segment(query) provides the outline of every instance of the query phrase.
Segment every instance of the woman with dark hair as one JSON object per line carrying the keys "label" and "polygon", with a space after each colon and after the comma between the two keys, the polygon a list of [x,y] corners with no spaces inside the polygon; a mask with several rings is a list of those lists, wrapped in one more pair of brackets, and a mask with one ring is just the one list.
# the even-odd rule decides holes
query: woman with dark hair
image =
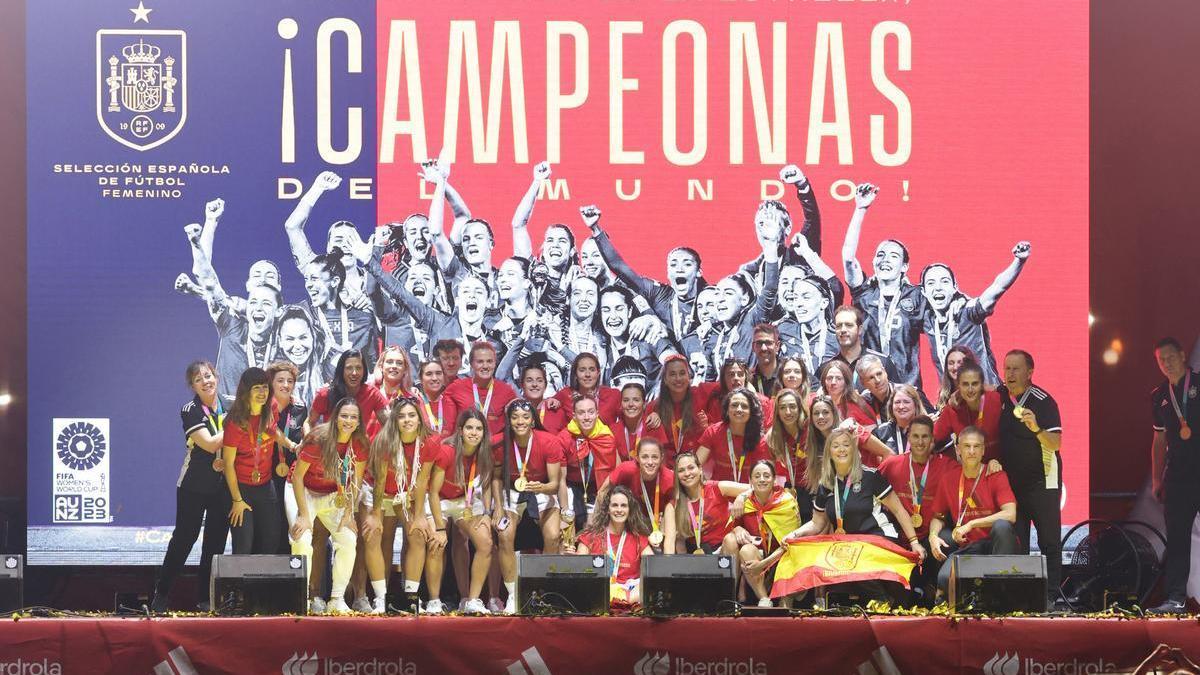
{"label": "woman with dark hair", "polygon": [[560,544],[561,524],[557,497],[563,459],[563,451],[560,441],[552,434],[543,430],[528,401],[516,399],[505,406],[503,432],[492,437],[493,454],[496,470],[491,474],[494,495],[492,521],[497,530],[500,547],[500,567],[508,598],[504,611],[509,614],[516,613],[515,594],[516,572],[515,539],[518,517],[530,518],[540,528],[543,540],[542,550],[546,553],[558,553]]}
{"label": "woman with dark hair", "polygon": [[541,362],[528,362],[521,368],[520,377],[521,392],[524,400],[529,401],[544,429],[549,432],[557,434],[565,427],[570,419],[569,407],[563,405],[557,397],[546,398],[545,394],[547,387],[547,375],[545,367]]}
{"label": "woman with dark hair", "polygon": [[729,481],[705,480],[696,456],[689,451],[676,455],[674,469],[676,479],[674,499],[665,506],[663,520],[674,521],[676,536],[665,541],[663,553],[672,554],[678,551],[696,554],[710,554],[715,553],[735,555],[737,548],[733,541],[726,538],[731,529],[730,504],[735,498],[751,488],[748,484]]}
{"label": "woman with dark hair", "polygon": [[958,372],[963,363],[978,363],[977,358],[971,348],[961,345],[955,345],[948,351],[943,365],[938,397],[936,403],[936,407],[939,411],[946,406],[951,396],[955,391]]}
{"label": "woman with dark hair", "polygon": [[757,396],[752,390],[743,387],[731,391],[724,400],[722,421],[709,426],[700,437],[695,455],[703,468],[712,468],[708,472],[712,480],[724,481],[745,482],[748,478],[747,468],[760,459],[772,459],[763,437],[763,412]]}
{"label": "woman with dark hair", "polygon": [[801,395],[796,391],[788,389],[781,389],[776,394],[774,401],[774,413],[770,426],[765,435],[765,443],[776,464],[776,472],[782,479],[783,487],[791,489],[796,499],[802,518],[806,521],[811,515],[811,496],[804,486],[804,478],[807,467],[806,454],[803,443],[805,426],[808,422]]}
{"label": "woman with dark hair", "polygon": [[[404,528],[405,541],[403,563],[405,610],[419,611],[418,591],[423,570],[428,578],[436,577],[440,584],[442,551],[446,543],[445,527],[438,531],[431,524],[425,508],[434,459],[443,451],[440,440],[432,434],[421,415],[418,400],[411,397],[402,397],[393,402],[385,415],[385,423],[372,442],[368,467],[370,472],[372,489],[365,492],[361,527],[365,541],[365,562],[374,597],[373,613],[382,614],[385,610],[386,587],[396,523]],[[434,607],[427,606],[425,612],[441,611],[439,601]],[[430,606],[438,598],[431,594]]]}
{"label": "woman with dark hair", "polygon": [[313,400],[310,410],[310,423],[314,425],[330,421],[329,413],[334,404],[344,398],[353,398],[358,404],[367,434],[371,437],[383,421],[377,417],[388,407],[388,401],[378,388],[366,381],[367,375],[366,362],[362,354],[355,349],[341,353],[337,360],[333,377],[329,384],[319,390]]}
{"label": "woman with dark hair", "polygon": [[[729,357],[721,364],[719,376],[717,382],[707,382],[696,385],[697,399],[703,402],[703,409],[710,420],[719,419],[723,414],[723,406],[726,396],[732,391],[739,388],[748,387],[749,367],[745,359],[738,357]],[[771,400],[759,393],[755,392],[763,412],[763,420],[768,421],[772,418]]]}
{"label": "woman with dark hair", "polygon": [[[442,501],[441,515],[454,523],[449,529],[453,548],[454,571],[461,598],[460,611],[477,615],[489,613],[480,596],[492,562],[493,542],[491,516],[494,496],[491,490],[490,476],[493,470],[492,448],[487,431],[487,420],[480,411],[471,409],[462,412],[455,426],[455,433],[444,442],[442,454],[436,459],[431,479],[431,494],[436,493]],[[474,546],[474,558],[469,552]]]}
{"label": "woman with dark hair", "polygon": [[867,466],[875,467],[885,458],[892,454],[890,447],[870,434],[876,424],[876,419],[869,405],[853,388],[849,365],[845,361],[834,359],[823,365],[820,371],[823,393],[831,399],[837,407],[842,426],[851,430],[859,440],[859,446],[863,454],[862,463]]}
{"label": "woman with dark hair", "polygon": [[[651,429],[646,420],[649,411],[646,406],[644,386],[638,382],[629,382],[620,389],[621,403],[620,415],[611,427],[614,437],[618,456],[632,458],[636,457],[638,447],[642,439],[651,438],[664,445],[667,437],[661,424]],[[672,457],[660,457],[662,463],[671,463]],[[665,452],[665,448],[659,452]]]}
{"label": "woman with dark hair", "polygon": [[648,406],[651,412],[646,419],[647,427],[654,429],[661,428],[666,437],[665,456],[674,457],[682,452],[690,452],[697,448],[700,437],[711,420],[703,410],[691,384],[692,372],[688,361],[682,355],[671,355],[664,359],[659,389],[660,397]]}
{"label": "woman with dark hair", "polygon": [[445,404],[442,394],[445,388],[445,375],[443,367],[440,361],[436,359],[431,359],[420,362],[417,370],[419,379],[418,386],[414,387],[414,392],[421,404],[421,411],[425,421],[433,433],[442,434],[449,421],[445,415]]}
{"label": "woman with dark hair", "polygon": [[813,377],[802,359],[794,355],[780,357],[776,372],[779,388],[790,389],[800,394],[806,407],[811,395],[811,385]]}
{"label": "woman with dark hair", "polygon": [[582,530],[586,524],[599,487],[607,481],[609,475],[619,462],[629,458],[617,455],[615,439],[610,428],[600,419],[596,400],[586,395],[576,394],[572,407],[572,419],[559,435],[564,451],[565,481],[560,482],[559,501],[562,506],[562,518],[565,527],[571,528],[572,522],[577,531]]}
{"label": "woman with dark hair", "polygon": [[609,476],[600,488],[597,501],[605,501],[608,490],[615,486],[624,486],[638,497],[639,508],[648,519],[651,530],[649,542],[652,547],[661,550],[665,540],[675,536],[674,522],[663,517],[665,507],[674,497],[672,488],[675,482],[674,472],[666,466],[662,458],[663,449],[660,440],[650,437],[639,439],[635,447],[635,459],[621,463]]}
{"label": "woman with dark hair", "polygon": [[632,492],[627,488],[619,485],[609,491],[603,501],[597,503],[595,513],[573,547],[567,550],[581,555],[598,554],[603,550],[612,567],[610,582],[610,601],[614,604],[638,605],[641,599],[640,586],[641,557],[654,554],[649,541],[650,528],[643,513],[635,505]]}
{"label": "woman with dark hair", "polygon": [[[295,399],[293,395],[298,371],[295,365],[288,361],[275,361],[268,366],[267,373],[271,381],[273,395],[272,404],[277,411],[277,428],[294,443],[300,444],[308,429],[308,407]],[[276,492],[283,497],[279,502],[279,518],[283,533],[290,527],[289,519],[285,505],[289,473],[297,455],[276,443],[275,452],[275,463],[273,481]],[[279,553],[290,553],[290,543],[282,536]],[[313,557],[310,555],[310,572]]]}
{"label": "woman with dark hair", "polygon": [[293,396],[307,406],[311,404],[317,392],[325,384],[322,369],[326,356],[326,348],[323,335],[315,326],[310,313],[305,307],[298,305],[288,305],[282,308],[280,316],[276,322],[275,338],[280,353],[297,368]]}
{"label": "woman with dark hair", "polygon": [[[176,517],[175,528],[158,575],[150,609],[156,613],[167,612],[170,591],[175,579],[182,570],[203,526],[204,536],[199,566],[197,584],[203,596],[208,586],[212,556],[224,551],[229,528],[228,512],[230,507],[229,491],[223,483],[223,461],[221,454],[225,415],[231,402],[223,400],[218,391],[218,380],[215,366],[206,361],[195,361],[187,366],[185,378],[195,396],[180,411],[187,449],[176,486]],[[197,608],[208,612],[208,603],[202,599]]]}
{"label": "woman with dark hair", "polygon": [[750,353],[754,326],[767,320],[777,305],[779,271],[778,252],[773,250],[774,257],[765,259],[762,292],[757,292],[752,282],[743,274],[735,274],[723,279],[716,285],[720,295],[712,328],[703,339],[706,353],[711,354],[712,363],[721,363],[731,357]]}
{"label": "woman with dark hair", "polygon": [[636,306],[634,294],[623,286],[612,285],[605,288],[599,293],[599,308],[595,315],[597,332],[601,334],[603,370],[600,381],[611,381],[611,367],[623,356],[635,357],[641,364],[646,374],[647,381],[657,379],[661,368],[660,364],[663,356],[676,352],[664,333],[651,342],[634,337],[630,332]]}
{"label": "woman with dark hair", "polygon": [[277,512],[279,498],[271,481],[274,467],[274,443],[280,443],[286,448],[294,450],[296,445],[276,428],[276,412],[271,404],[271,381],[264,369],[248,368],[239,379],[236,398],[228,413],[222,441],[223,470],[232,501],[229,519],[232,529],[234,554],[275,553],[279,546],[280,528]]}
{"label": "woman with dark hair", "polygon": [[952,437],[971,425],[984,434],[986,442],[984,460],[989,474],[1000,470],[1000,420],[1002,412],[1003,398],[1001,394],[986,387],[982,367],[974,362],[965,362],[959,367],[956,379],[956,389],[937,418],[934,431],[935,448],[941,448],[947,445]]}
{"label": "woman with dark hair", "polygon": [[[770,575],[769,570],[762,562],[766,556],[770,555],[790,533],[801,526],[801,519],[796,500],[791,493],[777,485],[774,461],[760,460],[755,462],[750,471],[751,492],[746,500],[743,515],[735,520],[736,525],[726,538],[732,538],[741,561],[741,569],[758,598],[758,606],[763,607],[772,606],[768,583]],[[790,606],[790,597],[784,599],[784,606]]]}
{"label": "woman with dark hair", "polygon": [[290,480],[293,493],[285,498],[295,509],[295,517],[290,529],[291,552],[295,555],[313,556],[313,524],[319,519],[330,534],[333,550],[332,583],[328,609],[336,614],[350,611],[343,598],[353,571],[356,554],[357,537],[354,516],[369,443],[362,426],[360,410],[353,399],[345,398],[338,402],[332,413],[333,422],[317,425],[305,438],[299,449]]}
{"label": "woman with dark hair", "polygon": [[576,394],[587,396],[597,401],[600,420],[607,425],[613,425],[621,415],[621,392],[612,387],[602,386],[601,380],[602,370],[599,358],[595,354],[584,352],[577,355],[571,365],[570,376],[570,386],[561,389],[553,396],[566,408],[572,405]]}

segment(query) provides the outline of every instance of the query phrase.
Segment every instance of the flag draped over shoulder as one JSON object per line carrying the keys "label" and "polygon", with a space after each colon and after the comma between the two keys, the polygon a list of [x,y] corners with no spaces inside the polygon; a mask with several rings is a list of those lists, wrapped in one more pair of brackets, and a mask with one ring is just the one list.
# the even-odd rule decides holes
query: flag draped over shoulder
{"label": "flag draped over shoulder", "polygon": [[756,513],[760,515],[761,521],[760,530],[763,536],[765,548],[769,553],[784,537],[801,526],[798,508],[795,498],[792,494],[781,488],[776,487],[766,504],[760,504],[754,494],[745,502],[744,512],[746,516],[751,516]]}
{"label": "flag draped over shoulder", "polygon": [[804,591],[818,586],[869,580],[894,581],[908,587],[908,579],[918,559],[917,553],[902,548],[888,539],[874,535],[823,535],[789,540],[787,550],[777,566],[771,596],[776,598]]}

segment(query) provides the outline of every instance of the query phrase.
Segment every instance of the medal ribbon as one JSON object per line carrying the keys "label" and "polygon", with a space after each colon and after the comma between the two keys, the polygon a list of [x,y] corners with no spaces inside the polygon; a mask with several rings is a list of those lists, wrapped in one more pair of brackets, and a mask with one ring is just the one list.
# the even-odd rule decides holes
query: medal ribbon
{"label": "medal ribbon", "polygon": [[475,406],[487,417],[493,395],[495,378],[494,377],[489,381],[486,398],[481,404],[479,389],[477,383],[472,380],[472,384]]}
{"label": "medal ribbon", "polygon": [[852,485],[847,478],[844,489],[840,491],[838,490],[837,479],[835,478],[834,494],[835,498],[835,513],[837,525],[837,529],[845,533],[843,516]]}
{"label": "medal ribbon", "polygon": [[734,470],[734,480],[741,483],[741,473],[744,465],[745,455],[743,454],[735,460],[735,454],[733,440],[733,435],[731,429],[727,428],[726,432],[727,438],[727,445],[729,454],[731,470]]}
{"label": "medal ribbon", "polygon": [[1188,392],[1190,388],[1190,383],[1191,371],[1189,367],[1188,374],[1185,376],[1183,390],[1183,403],[1181,407],[1175,394],[1173,385],[1168,382],[1168,391],[1172,405],[1181,423],[1181,428],[1185,428],[1189,425],[1186,419],[1188,400]]}
{"label": "medal ribbon", "polygon": [[644,479],[642,482],[642,489],[641,494],[652,524],[652,531],[659,531],[658,517],[660,500],[660,484],[659,475],[655,476],[655,493],[653,507],[651,507],[647,491],[644,484]]}
{"label": "medal ribbon", "polygon": [[[436,417],[434,417],[430,401],[423,391],[417,390],[422,402],[428,419],[433,430],[440,433],[443,427],[443,400],[440,396],[437,408],[438,412]],[[476,400],[478,400],[478,396],[476,391]]]}
{"label": "medal ribbon", "polygon": [[644,418],[639,423],[634,435],[632,443],[631,444],[629,431],[627,425],[622,424],[622,429],[624,433],[624,437],[626,442],[626,452],[631,458],[636,456],[636,448],[641,439],[644,425]]}
{"label": "medal ribbon", "polygon": [[611,532],[606,529],[607,556],[613,561],[613,575],[616,576],[618,572],[623,549],[626,540],[627,530],[623,530],[620,536],[618,545],[614,556],[611,538]]}
{"label": "medal ribbon", "polygon": [[346,450],[341,459],[338,474],[335,478],[337,486],[337,494],[347,494],[350,483],[350,478],[353,468],[353,453],[352,451],[353,441],[349,441],[347,445]]}
{"label": "medal ribbon", "polygon": [[317,310],[316,313],[322,326],[323,331],[328,338],[330,346],[340,346],[342,351],[347,351],[351,349],[351,345],[349,337],[349,324],[346,307],[343,305],[340,309],[340,317],[342,338],[341,343],[337,343],[334,338],[328,319],[325,315],[323,310]]}
{"label": "medal ribbon", "polygon": [[528,442],[527,443],[524,458],[521,457],[519,444],[514,439],[514,453],[518,464],[518,468],[520,477],[525,477],[526,473],[526,467],[531,453],[533,442],[533,433],[531,429]]}
{"label": "medal ribbon", "polygon": [[694,533],[697,549],[701,550],[701,539],[704,517],[704,488],[702,484],[700,488],[699,506],[698,513],[694,514],[691,509],[691,502],[687,505],[688,510],[689,520],[694,529]]}
{"label": "medal ribbon", "polygon": [[966,511],[967,506],[974,506],[973,497],[976,491],[978,485],[985,473],[985,467],[980,466],[979,470],[979,474],[976,478],[970,493],[967,497],[965,502],[963,501],[964,489],[965,472],[960,472],[960,477],[958,491],[958,498],[960,506],[960,512],[956,521],[956,527],[961,527]]}
{"label": "medal ribbon", "polygon": [[471,466],[466,486],[466,505],[469,508],[473,501],[477,463],[474,457],[472,457]]}
{"label": "medal ribbon", "polygon": [[819,352],[814,351],[812,340],[813,334],[805,331],[802,324],[800,328],[801,336],[800,342],[808,368],[808,373],[814,373],[824,361],[824,357],[828,347],[827,342],[828,324],[823,320],[823,316],[818,318],[822,318],[820,330],[816,334],[817,337],[816,344],[819,348]]}
{"label": "medal ribbon", "polygon": [[918,486],[913,467],[913,461],[910,453],[908,464],[909,472],[909,482],[910,492],[915,513],[919,513],[922,502],[930,464],[932,463],[932,456],[928,458],[924,466],[920,481]]}
{"label": "medal ribbon", "polygon": [[[415,441],[414,448],[414,458],[410,467],[407,468],[410,475],[406,492],[410,492],[415,488],[418,478],[421,462],[421,438],[418,436]],[[401,442],[401,453],[403,453],[403,442]]]}

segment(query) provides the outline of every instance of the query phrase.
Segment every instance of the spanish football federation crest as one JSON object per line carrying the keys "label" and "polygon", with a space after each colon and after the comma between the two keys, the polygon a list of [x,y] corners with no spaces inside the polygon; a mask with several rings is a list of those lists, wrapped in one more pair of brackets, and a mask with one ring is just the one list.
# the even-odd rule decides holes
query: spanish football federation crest
{"label": "spanish football federation crest", "polygon": [[102,129],[115,140],[136,150],[145,151],[163,144],[172,138],[182,129],[187,117],[186,72],[186,34],[181,30],[130,30],[105,29],[97,31],[97,118]]}

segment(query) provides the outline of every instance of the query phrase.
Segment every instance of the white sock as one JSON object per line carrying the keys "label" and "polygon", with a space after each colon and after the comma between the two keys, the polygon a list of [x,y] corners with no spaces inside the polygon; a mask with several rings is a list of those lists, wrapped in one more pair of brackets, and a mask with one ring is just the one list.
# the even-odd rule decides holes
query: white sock
{"label": "white sock", "polygon": [[515,590],[516,582],[504,582],[504,586],[508,594],[511,596],[515,595]]}
{"label": "white sock", "polygon": [[404,593],[415,593],[419,592],[420,581],[404,580]]}
{"label": "white sock", "polygon": [[371,581],[371,586],[374,593],[374,597],[377,599],[381,599],[386,597],[386,580],[379,580],[377,581]]}

